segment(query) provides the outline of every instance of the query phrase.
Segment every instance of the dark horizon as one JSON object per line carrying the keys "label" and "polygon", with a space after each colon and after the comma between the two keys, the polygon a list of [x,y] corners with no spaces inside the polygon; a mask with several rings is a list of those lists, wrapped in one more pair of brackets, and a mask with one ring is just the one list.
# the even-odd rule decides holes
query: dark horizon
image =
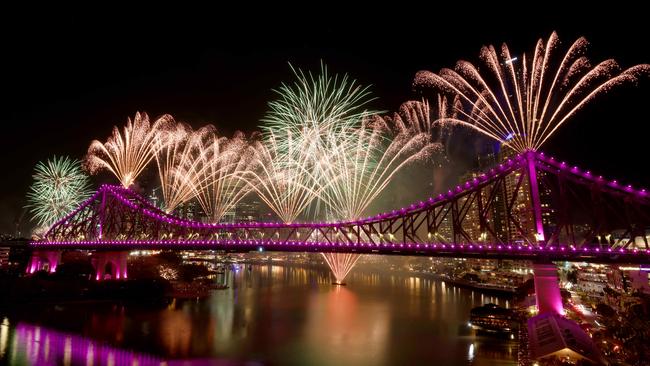
{"label": "dark horizon", "polygon": [[[236,130],[253,131],[266,111],[266,103],[274,98],[273,89],[294,79],[288,63],[306,70],[318,70],[322,59],[332,73],[346,73],[363,85],[370,85],[375,99],[371,107],[394,112],[402,102],[419,97],[412,90],[411,81],[417,71],[452,67],[459,58],[477,62],[481,45],[507,43],[511,49],[529,53],[537,40],[557,31],[563,47],[582,35],[592,42],[588,56],[595,62],[614,57],[624,68],[641,63],[650,63],[650,51],[646,45],[650,32],[641,13],[608,10],[609,14],[586,17],[548,15],[534,20],[518,19],[487,24],[484,18],[458,20],[418,22],[406,17],[384,21],[333,19],[321,27],[319,22],[281,22],[219,23],[208,15],[140,18],[134,15],[96,14],[92,16],[20,14],[7,13],[1,25],[4,54],[2,65],[4,141],[1,148],[2,164],[8,174],[0,185],[0,233],[12,233],[22,212],[34,164],[55,155],[68,155],[81,159],[92,139],[105,140],[114,125],[121,126],[138,111],[146,112],[152,117],[168,114],[195,127],[211,122],[227,135]],[[543,150],[557,157],[623,183],[649,188],[650,179],[644,170],[645,139],[643,122],[649,121],[643,107],[650,97],[650,82],[647,78],[636,85],[616,88],[581,110],[548,141]],[[457,164],[471,166],[473,147],[455,146]],[[21,226],[24,230],[31,226],[27,214]]]}

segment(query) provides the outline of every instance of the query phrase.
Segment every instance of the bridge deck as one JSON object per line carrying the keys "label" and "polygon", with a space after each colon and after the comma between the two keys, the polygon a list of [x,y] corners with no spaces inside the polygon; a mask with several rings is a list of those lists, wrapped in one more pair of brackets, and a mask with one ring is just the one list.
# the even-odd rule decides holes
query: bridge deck
{"label": "bridge deck", "polygon": [[599,248],[578,248],[567,246],[536,247],[515,245],[465,244],[397,244],[345,243],[281,242],[250,240],[242,241],[225,240],[221,241],[85,241],[63,242],[31,242],[30,246],[35,249],[48,250],[74,249],[115,251],[128,250],[211,250],[231,252],[271,251],[294,252],[332,252],[389,255],[498,259],[586,262],[597,263],[650,263],[650,250]]}

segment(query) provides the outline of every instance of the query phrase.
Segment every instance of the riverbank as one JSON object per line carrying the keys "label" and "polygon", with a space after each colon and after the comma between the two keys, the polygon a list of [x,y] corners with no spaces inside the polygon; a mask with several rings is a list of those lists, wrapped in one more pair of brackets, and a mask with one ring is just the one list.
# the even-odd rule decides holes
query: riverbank
{"label": "riverbank", "polygon": [[[517,292],[519,288],[512,286],[503,286],[495,284],[479,283],[478,282],[452,278],[445,275],[427,272],[399,270],[387,270],[371,265],[365,265],[361,264],[354,270],[378,273],[385,273],[387,274],[394,273],[402,275],[414,276],[439,280],[454,286],[474,290],[486,294],[491,295],[513,297]],[[296,268],[317,269],[328,268],[326,264],[312,263],[294,263],[282,261],[277,261],[257,260],[253,259],[236,262],[236,264],[245,265],[259,265],[263,266],[268,265]]]}
{"label": "riverbank", "polygon": [[427,272],[411,271],[397,271],[398,274],[438,280],[450,285],[461,288],[469,289],[490,295],[512,297],[517,293],[518,289],[514,287],[505,287],[497,285],[479,283],[472,281],[468,281],[460,279],[454,279],[444,275],[436,274]]}
{"label": "riverbank", "polygon": [[69,279],[46,275],[38,275],[29,277],[5,278],[0,279],[0,287],[4,293],[0,300],[0,306],[7,307],[14,307],[29,304],[41,304],[104,303],[117,302],[160,303],[164,302],[170,290],[169,282],[162,279],[143,279],[112,281],[97,281],[85,279]]}
{"label": "riverbank", "polygon": [[486,293],[503,295],[507,295],[514,296],[517,292],[517,287],[508,287],[495,284],[480,283],[473,281],[469,281],[461,279],[453,279],[447,276],[435,274],[431,274],[433,278],[440,280],[453,285],[457,287],[467,288],[475,290]]}

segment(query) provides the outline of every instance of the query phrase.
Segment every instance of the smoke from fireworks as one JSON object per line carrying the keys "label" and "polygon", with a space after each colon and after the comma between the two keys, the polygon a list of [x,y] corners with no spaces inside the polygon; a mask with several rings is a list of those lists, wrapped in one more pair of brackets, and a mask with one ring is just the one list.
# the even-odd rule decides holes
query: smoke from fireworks
{"label": "smoke from fireworks", "polygon": [[86,159],[87,170],[92,174],[104,169],[108,170],[115,175],[123,186],[128,188],[142,172],[155,156],[161,146],[156,142],[161,131],[169,130],[173,124],[173,118],[168,115],[163,116],[151,124],[146,113],[137,112],[133,121],[129,118],[122,134],[117,127],[113,128],[112,136],[104,143],[94,140],[89,147]]}
{"label": "smoke from fireworks", "polygon": [[55,157],[46,161],[38,163],[35,167],[33,177],[34,181],[27,194],[28,207],[34,218],[40,226],[50,226],[58,219],[64,216],[75,208],[91,194],[89,177],[83,173],[80,162],[66,157]]}
{"label": "smoke from fireworks", "polygon": [[463,107],[456,106],[459,118],[444,118],[441,122],[457,123],[474,129],[520,152],[528,149],[537,150],[564,123],[581,108],[595,97],[622,83],[636,81],[640,75],[650,73],[650,65],[641,64],[622,71],[614,59],[610,59],[593,65],[585,55],[588,43],[583,37],[576,40],[563,55],[558,54],[559,39],[554,31],[547,41],[539,40],[530,58],[526,53],[516,58],[504,43],[499,53],[493,45],[483,47],[480,53],[482,68],[465,61],[459,61],[454,70],[444,68],[437,74],[422,70],[415,75],[414,87],[431,87],[444,94],[451,94],[459,97]]}

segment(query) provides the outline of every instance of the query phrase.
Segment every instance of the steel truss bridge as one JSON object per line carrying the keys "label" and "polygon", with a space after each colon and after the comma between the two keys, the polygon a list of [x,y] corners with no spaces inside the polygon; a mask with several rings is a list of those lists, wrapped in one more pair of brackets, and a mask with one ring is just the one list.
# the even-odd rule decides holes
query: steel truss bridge
{"label": "steel truss bridge", "polygon": [[84,249],[117,251],[142,249],[217,250],[239,252],[256,251],[329,252],[515,259],[545,261],[567,260],[572,261],[633,263],[650,263],[650,255],[647,236],[650,228],[650,198],[647,192],[607,180],[538,152],[529,151],[513,157],[445,193],[400,209],[353,221],[296,223],[251,222],[214,224],[187,220],[165,213],[131,190],[117,186],[105,185],[79,207],[51,227],[42,240],[29,243],[36,250]]}

